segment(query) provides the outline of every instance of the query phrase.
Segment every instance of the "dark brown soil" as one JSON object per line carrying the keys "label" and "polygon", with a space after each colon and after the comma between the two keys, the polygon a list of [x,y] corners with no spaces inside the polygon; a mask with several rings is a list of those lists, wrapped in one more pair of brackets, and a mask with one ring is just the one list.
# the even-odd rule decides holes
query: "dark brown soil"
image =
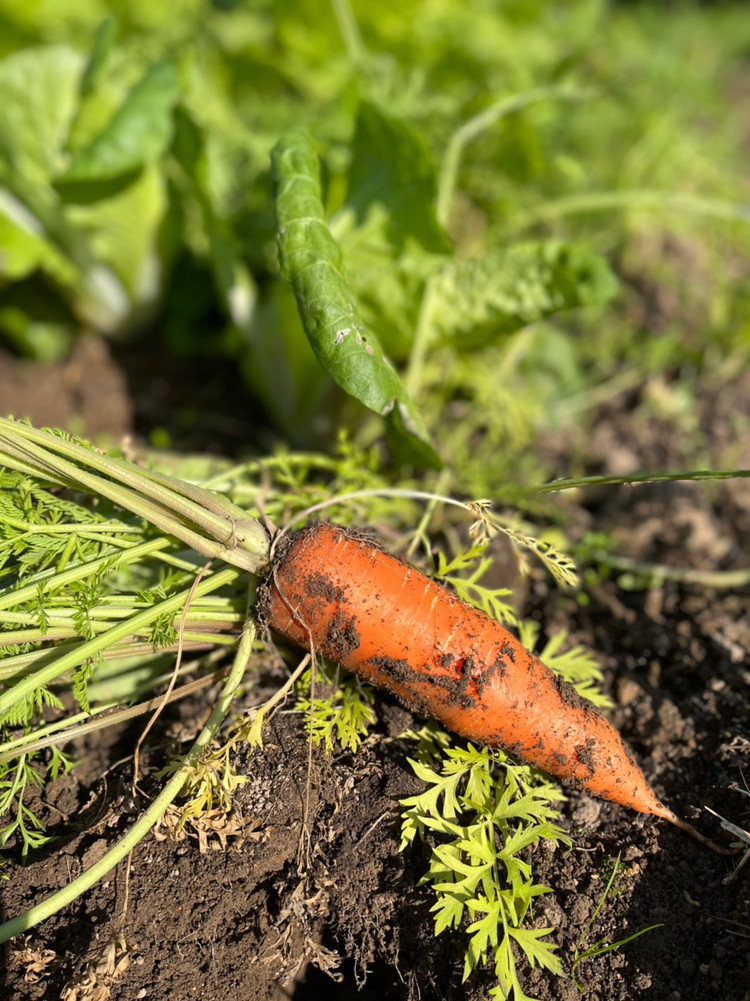
{"label": "dark brown soil", "polygon": [[[358,753],[314,754],[308,784],[308,749],[298,716],[279,714],[270,726],[264,751],[238,761],[248,780],[239,792],[230,828],[206,831],[203,847],[194,836],[177,842],[150,836],[134,851],[128,880],[124,863],[78,902],[5,948],[0,984],[14,1001],[137,1001],[314,998],[485,999],[495,982],[489,971],[461,985],[464,946],[459,935],[431,936],[430,892],[417,884],[427,865],[429,846],[419,844],[400,855],[398,800],[420,789],[406,760],[411,747],[398,736],[415,721],[385,695],[378,702],[379,724]],[[563,627],[598,654],[616,703],[612,718],[664,800],[713,838],[729,843],[710,808],[746,830],[750,825],[750,670],[750,590],[667,582],[652,590],[624,590],[615,579],[598,578],[587,585],[587,603],[558,593],[540,576],[527,588],[523,612],[539,619],[544,634]],[[567,971],[578,940],[602,895],[614,859],[620,851],[625,867],[585,946],[602,939],[615,942],[655,923],[662,926],[576,970],[589,998],[605,1001],[718,999],[745,1001],[750,997],[750,864],[733,876],[739,860],[713,854],[668,824],[571,792],[561,820],[574,839],[572,849],[538,849],[534,872],[554,891],[535,904],[534,925],[551,926]],[[581,498],[574,517],[576,532],[614,532],[619,553],[641,560],[706,570],[746,567],[750,540],[750,481],[713,485],[680,483],[601,491]],[[76,876],[125,831],[142,806],[128,794],[137,727],[111,735],[48,794],[49,806],[72,838],[24,866],[11,863],[0,886],[3,918],[20,913]],[[635,399],[623,396],[600,414],[580,450],[593,470],[681,467],[684,438],[675,425],[643,416]],[[734,465],[750,467],[750,378],[727,387],[708,389],[700,401],[699,430],[709,463],[731,454]],[[207,715],[208,699],[172,710],[143,765],[147,793],[159,788],[155,771],[195,733]],[[131,397],[106,351],[97,357],[112,375],[100,425],[89,410],[86,431],[120,434],[136,428],[145,402]],[[525,993],[545,1001],[572,1001],[581,995],[570,979],[524,969]],[[62,420],[28,396],[8,408],[42,422]],[[15,384],[8,359],[0,362],[0,387]],[[554,441],[558,454],[577,454],[576,441]]]}

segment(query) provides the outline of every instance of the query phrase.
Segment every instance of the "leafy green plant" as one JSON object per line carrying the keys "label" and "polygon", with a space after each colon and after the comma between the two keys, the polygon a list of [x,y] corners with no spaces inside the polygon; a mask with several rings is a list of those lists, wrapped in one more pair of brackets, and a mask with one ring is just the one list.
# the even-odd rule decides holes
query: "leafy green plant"
{"label": "leafy green plant", "polygon": [[13,837],[20,841],[22,848],[22,858],[26,858],[29,851],[40,847],[52,840],[44,833],[44,826],[27,802],[27,796],[30,791],[43,787],[48,779],[53,780],[72,767],[72,761],[55,749],[49,762],[43,771],[37,770],[24,753],[19,757],[13,766],[5,762],[0,766],[0,818],[9,818],[0,831],[0,849]]}
{"label": "leafy green plant", "polygon": [[498,982],[491,995],[523,1001],[526,997],[519,980],[513,942],[533,968],[537,963],[559,975],[563,971],[554,946],[545,940],[553,928],[533,929],[523,926],[534,899],[550,889],[534,882],[531,866],[520,853],[544,839],[569,845],[571,839],[553,822],[558,815],[552,804],[562,798],[558,788],[535,775],[528,767],[512,764],[503,752],[487,749],[448,747],[436,753],[434,740],[429,752],[424,745],[420,757],[410,762],[416,775],[427,785],[424,792],[402,800],[402,850],[418,836],[423,838],[428,832],[439,839],[432,849],[429,868],[423,879],[435,892],[435,934],[462,926],[464,915],[468,917],[464,980],[480,965],[493,963]]}
{"label": "leafy green plant", "polygon": [[[357,415],[332,396],[327,375],[381,414],[397,399],[388,423],[400,420],[453,464],[461,449],[438,420],[451,396],[472,398],[496,464],[469,492],[504,479],[501,458],[510,463],[537,421],[591,391],[620,356],[639,371],[665,361],[639,361],[658,349],[609,317],[607,339],[577,336],[565,321],[542,334],[541,321],[582,305],[590,308],[575,326],[595,324],[617,288],[600,250],[636,244],[649,225],[681,232],[678,214],[689,210],[698,228],[708,219],[741,220],[742,214],[724,199],[728,185],[689,154],[694,138],[668,143],[661,132],[690,137],[692,105],[673,98],[661,130],[650,121],[649,86],[619,94],[621,67],[602,67],[596,58],[601,32],[634,31],[648,78],[679,72],[694,24],[687,14],[656,65],[642,39],[651,37],[634,14],[607,16],[592,3],[566,27],[578,40],[579,64],[559,74],[551,50],[542,57],[531,25],[517,23],[514,14],[449,4],[444,15],[453,30],[437,34],[418,18],[407,36],[386,32],[367,4],[356,10],[374,45],[369,53],[345,3],[317,18],[315,54],[298,36],[304,4],[293,3],[282,11],[200,10],[189,3],[170,19],[123,10],[98,25],[79,12],[60,13],[60,44],[7,52],[0,68],[0,94],[8,111],[1,120],[0,216],[8,250],[1,264],[9,292],[0,296],[0,327],[17,348],[39,356],[60,355],[82,321],[111,334],[144,329],[165,303],[170,345],[183,353],[233,352],[278,429],[298,439],[322,412],[352,426]],[[344,308],[332,336],[353,329],[338,346],[317,326],[310,347],[277,274],[267,193],[267,156],[281,128],[299,121],[312,128],[324,154],[325,180],[313,197],[318,226],[308,226],[304,239],[326,230],[326,297]],[[671,155],[658,157],[664,191],[644,191],[640,168],[625,164],[626,179],[612,174],[610,123],[639,121],[641,133]],[[518,331],[535,323],[534,346],[556,369],[542,385],[530,385],[535,366],[521,373]],[[488,87],[484,95],[467,94],[464,75],[444,74],[447,38],[463,39],[462,58]],[[500,360],[508,367],[507,399],[492,412],[484,406],[481,375]],[[470,44],[476,21],[508,56],[510,80]],[[186,324],[199,305],[224,317],[225,336],[197,336]],[[290,76],[302,96],[317,87],[342,96],[356,80],[362,101],[329,101],[325,108],[290,95]],[[264,53],[246,39],[277,37],[285,75],[270,74]],[[6,10],[7,38],[42,39],[44,24],[30,16],[16,33],[14,11]],[[281,214],[300,235],[294,201],[300,178],[291,186],[279,184]],[[669,184],[685,176],[687,164],[713,194],[674,193]],[[313,331],[315,295],[302,291],[302,326]],[[629,211],[663,211],[657,222],[630,224]],[[316,187],[317,164],[306,139],[305,176]],[[603,234],[590,215],[615,208]],[[457,221],[464,205],[477,224],[464,232]],[[303,132],[295,128],[282,142],[301,150]],[[376,55],[378,44],[395,46],[389,61]],[[550,238],[528,232],[539,224],[556,230]],[[41,298],[56,304],[43,316],[34,310]],[[284,273],[294,282],[294,267],[282,252]],[[189,272],[192,312],[181,284]],[[424,78],[408,78],[417,58]],[[40,285],[54,289],[53,297],[34,295]],[[728,14],[726,36],[734,43],[736,32]],[[429,90],[439,76],[441,104]],[[53,110],[45,99],[51,90],[59,97]],[[421,450],[421,461],[435,461],[434,451]]]}
{"label": "leafy green plant", "polygon": [[[155,535],[140,518],[112,517],[113,509],[106,501],[93,507],[55,495],[24,473],[3,472],[0,517],[0,606],[3,622],[0,632],[0,702],[0,816],[8,820],[0,829],[0,845],[19,840],[24,854],[48,840],[28,800],[40,786],[72,765],[57,746],[76,735],[84,721],[112,721],[111,710],[143,695],[170,676],[163,654],[179,644],[184,653],[236,643],[245,605],[233,597],[209,596],[234,576],[209,574],[203,588],[196,581],[197,566],[179,554],[177,542]],[[85,447],[51,435],[40,439],[76,455],[95,455]],[[179,676],[182,683],[200,665],[200,658],[183,666]],[[67,714],[61,696],[67,693],[78,706]],[[44,452],[48,476],[56,458]],[[19,426],[4,422],[5,434]]]}
{"label": "leafy green plant", "polygon": [[[43,8],[22,14],[7,0],[0,5],[0,106],[0,222],[4,246],[0,330],[17,349],[38,356],[61,355],[81,320],[109,333],[143,330],[160,314],[172,348],[184,352],[239,351],[250,382],[288,434],[311,414],[268,388],[268,380],[309,389],[316,366],[303,351],[276,275],[267,191],[268,152],[286,127],[305,125],[325,152],[324,204],[363,318],[395,363],[409,362],[408,393],[424,383],[424,340],[477,345],[565,305],[606,302],[613,289],[597,252],[603,251],[631,281],[657,277],[707,315],[710,340],[648,337],[608,310],[606,337],[579,336],[565,324],[559,331],[581,361],[587,390],[609,372],[617,358],[643,371],[701,351],[717,337],[737,347],[746,287],[724,267],[727,248],[741,256],[748,246],[741,207],[741,121],[723,111],[734,54],[741,54],[747,31],[733,4],[708,14],[690,6],[669,12],[669,32],[656,29],[652,10],[586,0],[565,14],[564,32],[548,32],[549,2],[538,3],[534,18],[451,0],[436,17],[400,17],[386,5],[336,3],[319,10],[312,26],[304,0],[277,7],[188,3],[161,12],[116,2],[103,21],[99,9],[59,3],[53,46]],[[695,303],[701,293],[681,263],[699,243],[710,301]],[[223,314],[226,337],[194,332],[198,317]],[[270,364],[257,368],[281,314],[287,320]],[[600,326],[599,312],[579,321],[589,333]],[[685,76],[697,51],[706,72]],[[652,106],[655,91],[663,95],[657,115]]]}
{"label": "leafy green plant", "polygon": [[[0,829],[2,843],[20,839],[24,855],[44,839],[43,828],[27,802],[46,776],[55,777],[69,763],[58,747],[84,732],[155,709],[159,703],[146,696],[167,682],[178,683],[171,698],[187,694],[212,681],[212,665],[236,645],[246,614],[246,590],[238,569],[203,567],[198,552],[262,569],[267,551],[266,532],[254,530],[258,524],[224,495],[124,463],[68,436],[38,431],[24,424],[3,420],[0,424],[0,460],[3,464],[0,533],[0,766],[4,827]],[[380,481],[373,460],[342,441],[338,458],[282,455],[224,471],[217,478],[247,504],[256,493],[259,471],[279,488],[265,503],[265,513],[285,518],[330,494],[324,483],[337,474],[343,487],[372,487]],[[225,764],[200,773],[217,790],[211,802],[229,803],[219,788],[231,788]],[[409,501],[390,502],[393,517],[400,506],[408,518]],[[183,659],[174,670],[171,654],[177,650]],[[338,513],[344,520],[357,510],[350,507]],[[71,489],[93,493],[88,500]]]}
{"label": "leafy green plant", "polygon": [[327,752],[331,753],[335,747],[356,751],[375,719],[373,707],[374,694],[370,686],[364,685],[354,676],[337,677],[338,669],[325,664],[319,668],[317,680],[313,683],[313,667],[306,670],[295,684],[299,692],[312,694],[321,683],[327,689],[334,688],[332,693],[313,698],[301,693],[295,702],[295,710],[304,714],[308,721],[310,738],[316,746],[323,745]]}
{"label": "leafy green plant", "polygon": [[368,329],[359,315],[356,297],[341,273],[341,253],[328,229],[321,197],[317,158],[310,134],[294,129],[278,143],[272,155],[279,237],[279,251],[282,275],[292,284],[306,334],[320,362],[347,393],[381,415],[387,415],[422,442],[425,458],[432,452],[426,442],[426,432],[394,369],[385,357],[376,335]]}

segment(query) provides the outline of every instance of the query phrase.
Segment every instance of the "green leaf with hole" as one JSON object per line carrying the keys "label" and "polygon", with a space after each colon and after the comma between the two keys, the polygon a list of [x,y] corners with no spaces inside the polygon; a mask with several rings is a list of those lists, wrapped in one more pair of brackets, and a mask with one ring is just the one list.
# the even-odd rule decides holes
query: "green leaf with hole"
{"label": "green leaf with hole", "polygon": [[344,390],[374,412],[389,417],[391,427],[402,441],[409,440],[418,461],[435,465],[439,463],[417,411],[407,394],[398,375],[384,353],[377,337],[360,316],[356,295],[343,274],[340,248],[329,231],[321,196],[318,160],[312,138],[306,130],[296,127],[284,135],[271,154],[278,229],[278,247],[282,276],[292,285],[306,335],[321,365]]}
{"label": "green leaf with hole", "polygon": [[603,304],[615,295],[617,283],[606,261],[599,255],[583,246],[556,241],[540,241],[516,244],[506,249],[491,251],[481,258],[453,262],[433,279],[432,290],[434,323],[442,338],[468,350],[483,346],[501,336],[512,333],[526,325],[562,311],[578,307]]}
{"label": "green leaf with hole", "polygon": [[173,128],[172,112],[179,95],[179,84],[177,70],[173,63],[165,60],[154,64],[129,93],[103,130],[89,145],[75,155],[69,167],[59,179],[64,182],[73,181],[96,181],[113,178],[137,169],[159,157],[171,142]]}

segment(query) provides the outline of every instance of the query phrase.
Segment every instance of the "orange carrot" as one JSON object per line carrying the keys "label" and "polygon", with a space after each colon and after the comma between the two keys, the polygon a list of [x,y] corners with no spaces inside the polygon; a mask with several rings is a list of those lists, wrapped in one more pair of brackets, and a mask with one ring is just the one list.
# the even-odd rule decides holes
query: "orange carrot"
{"label": "orange carrot", "polygon": [[373,685],[387,689],[414,711],[440,720],[448,729],[477,743],[498,747],[576,787],[641,812],[661,817],[707,841],[662,803],[608,721],[568,683],[558,678],[492,617],[455,597],[449,590],[371,543],[330,523],[318,523],[279,540],[271,574],[258,602],[260,612],[268,626],[300,645],[324,655]]}

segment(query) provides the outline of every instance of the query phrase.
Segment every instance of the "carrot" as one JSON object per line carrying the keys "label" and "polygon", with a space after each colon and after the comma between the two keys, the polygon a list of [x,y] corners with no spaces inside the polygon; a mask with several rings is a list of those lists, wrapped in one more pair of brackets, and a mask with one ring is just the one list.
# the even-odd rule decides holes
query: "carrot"
{"label": "carrot", "polygon": [[476,743],[503,748],[516,757],[598,797],[662,818],[707,841],[661,802],[611,724],[568,683],[557,677],[494,619],[457,598],[448,589],[364,539],[330,523],[318,523],[279,539],[267,584],[261,590],[258,610],[268,626],[301,646],[319,652],[373,685],[386,689],[416,712],[439,719],[448,729]]}

